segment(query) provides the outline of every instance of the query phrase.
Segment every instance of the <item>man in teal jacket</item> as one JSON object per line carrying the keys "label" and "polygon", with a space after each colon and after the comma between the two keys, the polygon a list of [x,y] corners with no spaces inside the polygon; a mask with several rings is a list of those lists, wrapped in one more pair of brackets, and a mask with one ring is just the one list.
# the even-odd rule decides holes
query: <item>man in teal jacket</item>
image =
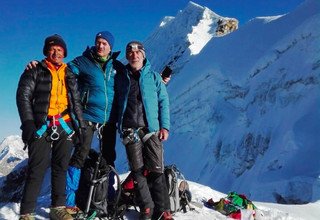
{"label": "man in teal jacket", "polygon": [[[123,66],[121,62],[116,59],[120,52],[112,52],[112,48],[114,43],[114,37],[109,31],[103,31],[96,34],[94,46],[85,50],[82,56],[77,57],[72,61],[67,64],[72,73],[77,74],[78,85],[83,106],[83,117],[87,124],[87,128],[83,138],[82,144],[77,147],[70,160],[70,164],[67,177],[67,206],[71,207],[75,206],[75,192],[78,188],[80,174],[80,170],[83,166],[86,158],[90,150],[94,132],[98,129],[102,132],[102,141],[103,143],[102,154],[108,164],[114,167],[114,163],[116,156],[115,150],[116,134],[116,122],[114,106],[114,78],[116,74],[116,66]],[[72,213],[71,209],[68,210]]]}
{"label": "man in teal jacket", "polygon": [[[88,153],[92,139],[92,135],[95,128],[100,126],[104,126],[103,129],[116,130],[116,119],[109,116],[114,114],[113,102],[114,98],[114,77],[116,73],[114,65],[123,65],[116,59],[120,52],[112,52],[112,48],[114,43],[114,38],[112,34],[107,31],[97,33],[95,40],[95,46],[86,49],[83,53],[83,55],[76,58],[72,61],[68,63],[68,67],[73,73],[77,75],[78,83],[83,106],[83,116],[93,130],[86,133],[87,139],[88,144],[85,144],[88,148],[76,151],[70,161],[70,165],[81,168]],[[114,166],[114,158],[109,158],[110,152],[104,151],[103,155],[110,165]]]}
{"label": "man in teal jacket", "polygon": [[[146,219],[157,218],[161,216],[171,215],[164,208],[164,202],[167,189],[163,183],[164,160],[163,159],[163,148],[162,141],[168,140],[170,126],[169,109],[169,100],[165,85],[162,80],[160,74],[151,70],[151,66],[145,55],[145,50],[142,44],[137,41],[131,41],[126,47],[126,57],[129,63],[122,72],[115,75],[115,96],[117,100],[118,118],[118,123],[123,143],[126,147],[126,151],[132,173],[137,185],[135,189],[139,199],[140,215],[140,219]],[[152,185],[152,190],[149,189],[148,183]]]}

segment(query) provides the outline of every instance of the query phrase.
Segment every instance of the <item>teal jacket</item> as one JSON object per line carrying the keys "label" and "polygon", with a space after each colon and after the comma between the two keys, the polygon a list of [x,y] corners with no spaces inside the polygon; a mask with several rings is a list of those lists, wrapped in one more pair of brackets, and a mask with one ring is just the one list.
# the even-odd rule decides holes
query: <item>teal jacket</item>
{"label": "teal jacket", "polygon": [[[170,128],[170,118],[169,103],[169,99],[165,84],[162,81],[160,74],[151,70],[150,64],[148,60],[145,60],[145,65],[140,71],[139,85],[141,92],[142,100],[146,116],[149,131],[152,132],[158,131],[162,128],[169,130]],[[123,131],[122,130],[122,121],[124,113],[125,112],[128,98],[128,95],[130,87],[129,66],[127,65],[125,69],[120,73],[116,75],[115,82],[115,89],[117,100],[118,114],[118,118],[119,132]]]}
{"label": "teal jacket", "polygon": [[104,124],[108,122],[116,122],[116,119],[110,116],[115,112],[113,103],[114,101],[114,79],[116,72],[115,67],[114,69],[115,62],[120,62],[116,60],[116,59],[120,52],[112,53],[110,57],[107,61],[105,68],[103,69],[97,61],[93,57],[94,47],[88,48],[83,52],[83,55],[76,58],[72,61],[68,63],[68,67],[73,73],[77,75],[78,85],[83,106],[83,119],[96,123]]}

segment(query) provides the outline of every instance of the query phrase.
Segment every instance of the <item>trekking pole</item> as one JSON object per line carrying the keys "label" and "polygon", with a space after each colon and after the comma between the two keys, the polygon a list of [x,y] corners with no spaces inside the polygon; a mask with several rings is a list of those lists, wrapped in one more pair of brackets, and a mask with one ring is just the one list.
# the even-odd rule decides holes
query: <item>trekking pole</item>
{"label": "trekking pole", "polygon": [[99,127],[98,128],[98,135],[100,151],[98,158],[95,164],[94,172],[90,182],[91,182],[90,186],[89,193],[86,206],[85,212],[85,216],[87,216],[89,212],[90,207],[93,193],[96,182],[95,180],[96,180],[98,173],[101,160],[102,156],[101,150],[102,148],[102,126],[101,126]]}

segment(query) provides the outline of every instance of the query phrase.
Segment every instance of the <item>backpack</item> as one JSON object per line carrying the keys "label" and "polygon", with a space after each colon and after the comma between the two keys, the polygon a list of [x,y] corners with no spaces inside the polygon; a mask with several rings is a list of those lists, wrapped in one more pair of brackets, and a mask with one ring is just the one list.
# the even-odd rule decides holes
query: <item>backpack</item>
{"label": "backpack", "polygon": [[[106,217],[110,218],[115,219],[117,215],[117,206],[121,191],[120,186],[120,180],[119,176],[113,167],[107,164],[103,157],[93,150],[90,150],[89,155],[85,162],[84,166],[81,171],[81,174],[79,183],[79,187],[76,193],[76,204],[81,210],[86,211],[89,205],[89,213],[87,213],[90,217],[90,219],[96,217]],[[115,178],[116,178],[118,185],[115,190],[114,186],[115,182]],[[96,162],[100,160],[100,164]],[[92,178],[96,175],[96,178]]]}
{"label": "backpack", "polygon": [[[186,213],[186,206],[188,205],[192,198],[188,183],[187,182],[181,172],[177,169],[175,165],[170,165],[164,167],[164,173],[166,181],[166,185],[168,190],[168,195],[164,205],[166,210],[170,210],[172,213],[177,212],[182,210]],[[121,182],[121,194],[118,207],[121,209],[119,212],[124,211],[122,210],[133,206],[137,210],[138,203],[138,199],[135,193],[135,189],[136,185],[133,179],[132,173],[129,173],[125,180]],[[147,171],[143,174],[146,176],[149,175]]]}
{"label": "backpack", "polygon": [[172,213],[180,211],[187,212],[186,208],[189,204],[191,202],[192,196],[191,191],[190,191],[188,182],[185,179],[183,175],[178,169],[175,165],[169,165],[165,167],[164,171],[169,198],[168,202],[167,200],[165,206],[169,211],[170,209]]}

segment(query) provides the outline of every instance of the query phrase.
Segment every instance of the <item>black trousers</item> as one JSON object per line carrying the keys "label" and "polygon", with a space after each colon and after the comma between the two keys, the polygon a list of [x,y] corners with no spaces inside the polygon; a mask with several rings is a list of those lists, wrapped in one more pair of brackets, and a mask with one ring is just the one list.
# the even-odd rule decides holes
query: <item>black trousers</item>
{"label": "black trousers", "polygon": [[[96,130],[96,124],[88,122],[87,123],[87,127],[83,140],[84,140],[82,145],[78,145],[76,146],[73,154],[70,160],[70,166],[72,166],[80,169],[82,168],[91,148],[91,145],[94,133]],[[102,129],[102,143],[103,145],[102,150],[102,154],[105,159],[106,160],[108,165],[112,165],[114,168],[114,164],[116,157],[115,145],[116,143],[116,125],[113,123],[107,123]]]}
{"label": "black trousers", "polygon": [[[166,210],[165,205],[165,201],[167,193],[167,189],[165,186],[164,181],[165,179],[163,171],[163,147],[161,142],[156,134],[153,134],[147,141],[143,142],[141,139],[147,134],[143,132],[138,132],[139,134],[140,140],[136,141],[137,140],[131,139],[132,141],[128,142],[126,146],[126,151],[130,167],[133,173],[133,177],[137,184],[135,189],[138,199],[140,208],[154,208],[158,211],[162,211]],[[146,169],[149,172],[147,176],[144,173]],[[128,133],[129,137],[133,134]],[[142,131],[143,129],[139,130]]]}
{"label": "black trousers", "polygon": [[156,213],[161,213],[170,210],[170,204],[167,187],[166,188],[165,175],[162,173],[149,172],[146,177],[144,173],[145,169],[143,168],[136,171],[132,171],[133,177],[137,184],[135,190],[137,194],[137,198],[140,208],[154,208]]}
{"label": "black trousers", "polygon": [[[150,189],[152,199],[153,199],[155,207],[154,213],[157,214],[155,213],[161,214],[162,212],[170,210],[170,204],[168,192],[166,184],[165,176],[163,173],[159,173],[151,172],[147,177],[148,184]],[[168,207],[168,203],[169,201],[169,205]]]}
{"label": "black trousers", "polygon": [[67,134],[63,130],[59,125],[58,127],[58,131],[60,135],[59,139],[54,141],[50,140],[50,134],[46,133],[39,139],[32,142],[28,148],[28,170],[21,203],[20,212],[21,214],[34,213],[36,206],[37,198],[40,192],[46,169],[51,166],[51,202],[52,206],[64,206],[66,201],[65,191],[66,183],[66,173],[73,144],[72,140],[68,138]]}
{"label": "black trousers", "polygon": [[115,167],[116,153],[115,147],[116,145],[116,140],[117,128],[115,123],[108,123],[103,127],[102,134],[102,142],[103,146],[102,151],[102,155],[106,161],[108,165]]}

